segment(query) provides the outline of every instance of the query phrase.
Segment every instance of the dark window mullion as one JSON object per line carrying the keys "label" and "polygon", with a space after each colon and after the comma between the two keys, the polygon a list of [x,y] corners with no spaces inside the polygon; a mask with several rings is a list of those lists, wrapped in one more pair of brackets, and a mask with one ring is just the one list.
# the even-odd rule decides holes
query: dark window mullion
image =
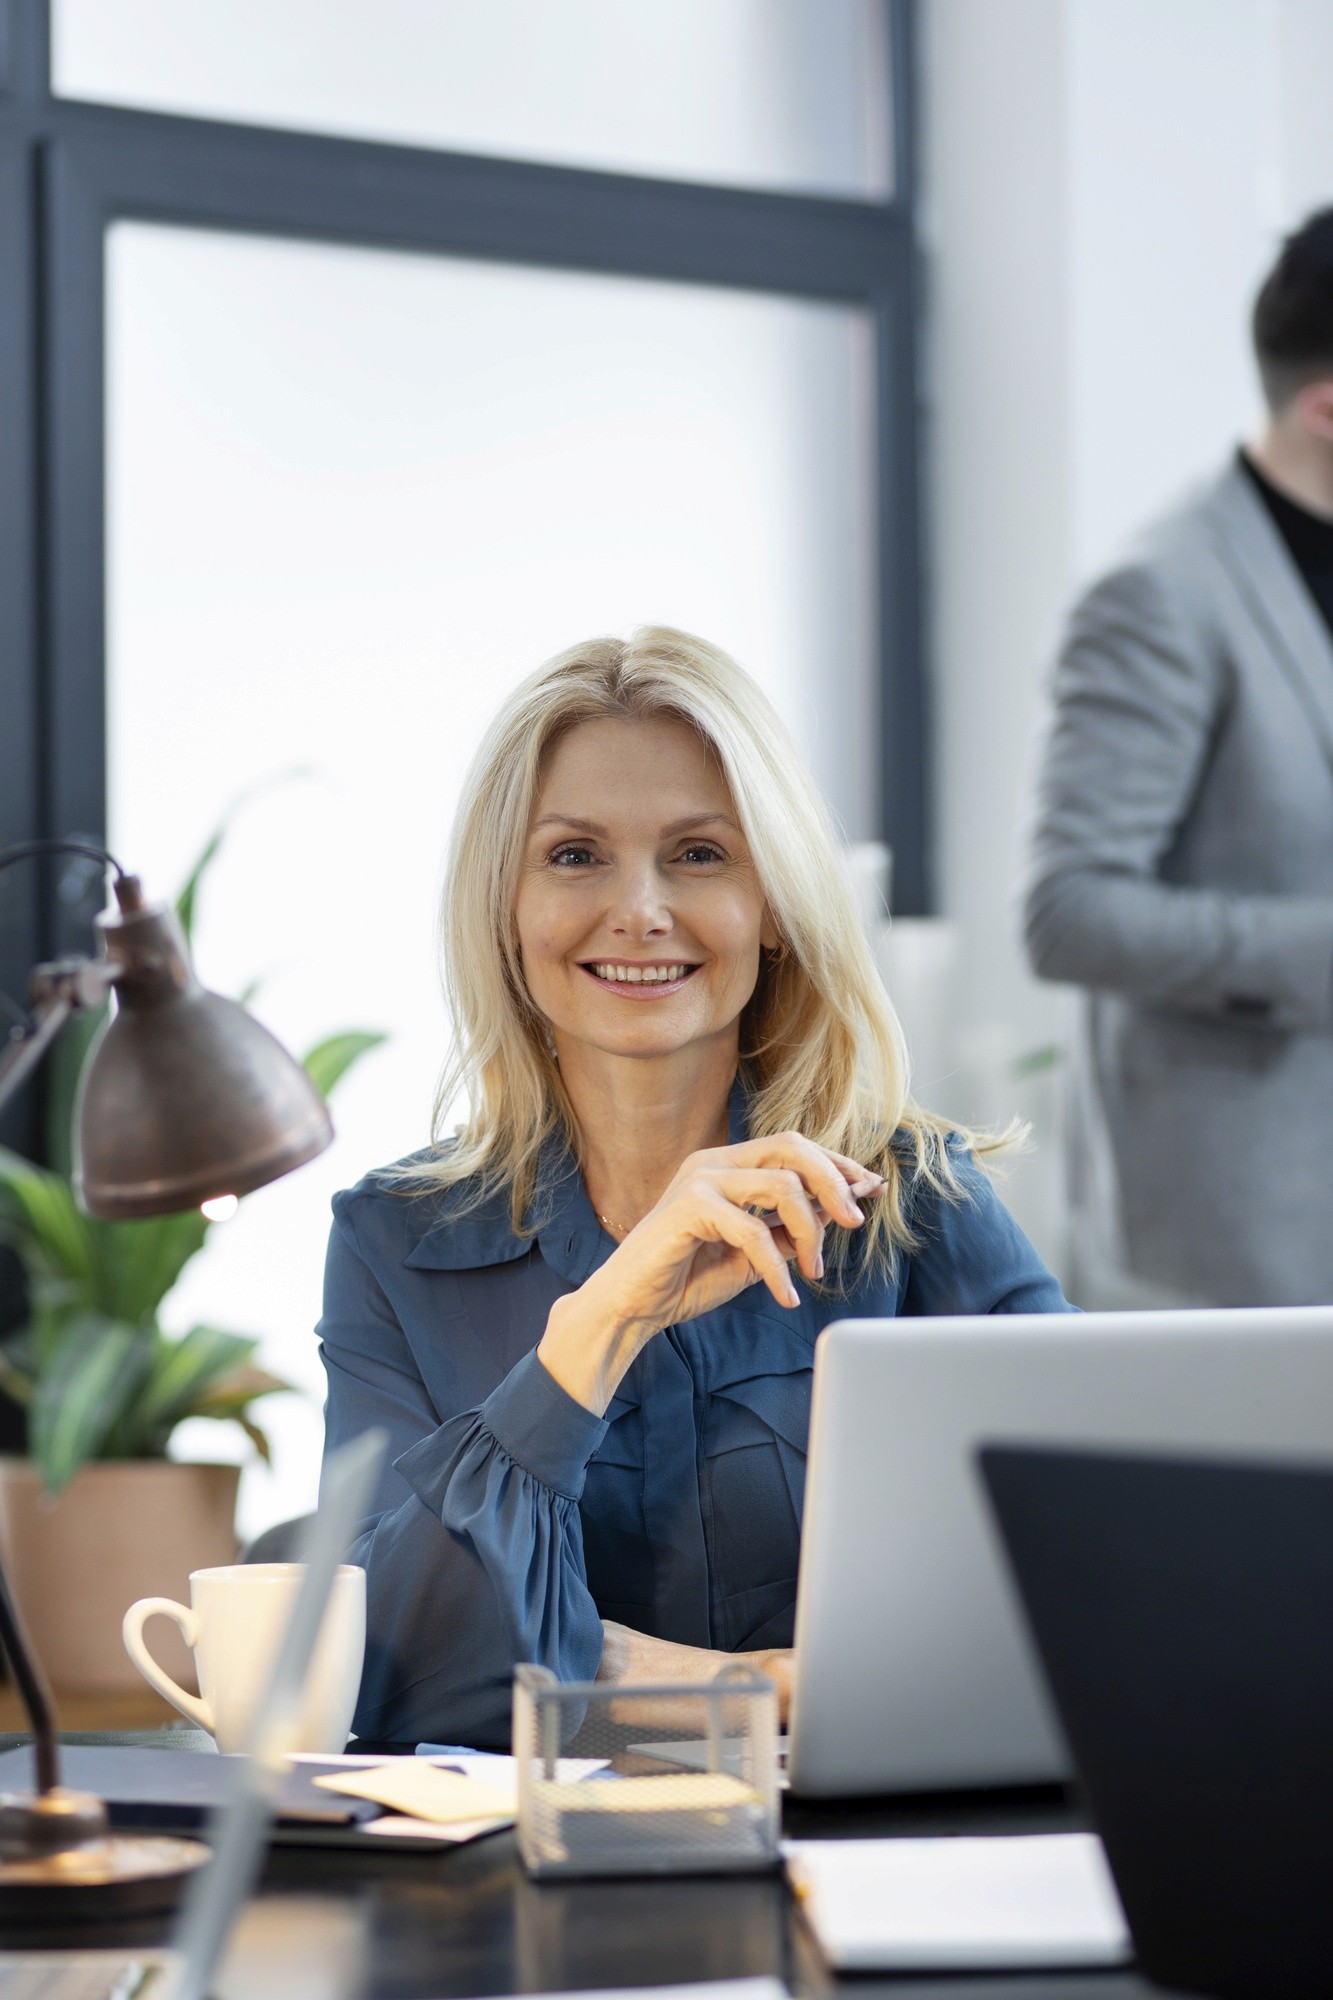
{"label": "dark window mullion", "polygon": [[[45,829],[41,787],[40,640],[37,404],[33,150],[23,134],[0,131],[0,768],[0,846],[39,834]],[[26,1001],[28,969],[44,950],[42,875],[35,865],[25,865],[0,873],[0,991],[20,1006]],[[25,1147],[32,1136],[30,1110],[23,1104],[12,1108],[0,1128],[0,1140]],[[0,1022],[0,1040],[11,1025],[7,1014]]]}
{"label": "dark window mullion", "polygon": [[0,106],[7,99],[39,106],[47,101],[49,90],[50,0],[0,0]]}
{"label": "dark window mullion", "polygon": [[877,307],[877,380],[880,477],[876,531],[881,670],[879,732],[884,838],[893,850],[892,906],[897,915],[925,915],[933,909],[929,688],[923,665],[922,599],[923,591],[917,464],[919,429],[916,382],[912,368],[916,339],[915,304],[909,272],[904,271],[901,283]]}
{"label": "dark window mullion", "polygon": [[910,220],[897,206],[706,186],[257,128],[57,101],[51,106],[51,129],[99,196],[108,218],[121,216],[566,268],[762,290],[830,300],[864,301],[887,281]]}
{"label": "dark window mullion", "polygon": [[[106,808],[105,485],[105,209],[99,194],[64,146],[45,147],[41,163],[43,229],[42,370],[45,432],[43,514],[46,616],[45,703],[49,721],[45,758],[48,824],[54,832],[105,837]],[[56,945],[61,952],[88,949],[91,919],[103,902],[101,880],[94,876],[81,900],[59,904]]]}

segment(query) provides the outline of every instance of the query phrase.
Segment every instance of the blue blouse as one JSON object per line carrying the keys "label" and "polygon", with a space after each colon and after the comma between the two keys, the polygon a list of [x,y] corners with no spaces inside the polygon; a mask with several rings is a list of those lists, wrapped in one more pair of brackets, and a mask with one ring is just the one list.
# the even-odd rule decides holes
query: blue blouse
{"label": "blue blouse", "polygon": [[[782,1308],[758,1282],[723,1307],[652,1337],[600,1419],[559,1388],[535,1355],[553,1301],[581,1285],[616,1247],[597,1221],[578,1171],[560,1155],[544,1162],[535,1235],[515,1235],[504,1195],[458,1215],[458,1189],[410,1195],[374,1174],[335,1198],[320,1335],[328,1382],[326,1451],[374,1425],[391,1440],[374,1510],[349,1557],[368,1573],[368,1648],[354,1727],[358,1736],[404,1743],[427,1739],[507,1747],[513,1665],[540,1661],[565,1680],[592,1679],[601,1660],[603,1617],[673,1641],[728,1651],[791,1645],[814,1350],[819,1331],[837,1317],[1069,1311],[1054,1280],[975,1164],[958,1160],[966,1198],[948,1203],[922,1189],[912,1207],[921,1247],[892,1273],[855,1278],[839,1297],[812,1293],[795,1270],[800,1307]],[[743,1092],[732,1098],[732,1140],[745,1137]]]}

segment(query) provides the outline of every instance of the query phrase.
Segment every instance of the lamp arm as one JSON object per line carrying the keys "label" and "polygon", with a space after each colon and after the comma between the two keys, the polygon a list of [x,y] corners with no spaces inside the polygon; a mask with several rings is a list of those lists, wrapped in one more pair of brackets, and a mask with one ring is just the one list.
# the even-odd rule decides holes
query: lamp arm
{"label": "lamp arm", "polygon": [[[55,1713],[49,1687],[23,1630],[0,1565],[0,1643],[33,1730],[36,1786],[39,1793],[49,1792],[59,1784],[59,1755]],[[0,1051],[0,1106],[4,1105],[36,1065],[77,1004],[69,994],[53,990],[34,1003],[32,1030],[15,1029],[8,1043]]]}
{"label": "lamp arm", "polygon": [[59,1784],[59,1751],[54,1703],[50,1689],[30,1643],[10,1594],[7,1578],[0,1566],[0,1642],[33,1730],[36,1788],[39,1793],[49,1792]]}
{"label": "lamp arm", "polygon": [[[0,1565],[0,1643],[33,1730],[36,1785],[39,1793],[47,1793],[59,1784],[59,1754],[54,1707],[48,1685],[24,1633]],[[0,1107],[10,1098],[38,1062],[76,1006],[72,996],[54,990],[34,1003],[32,1030],[15,1029],[0,1054]]]}
{"label": "lamp arm", "polygon": [[73,1010],[73,1003],[66,998],[54,996],[33,1009],[31,1029],[15,1027],[0,1052],[0,1109],[5,1105],[35,1068]]}
{"label": "lamp arm", "polygon": [[[76,959],[37,967],[32,976],[31,1027],[14,1029],[0,1051],[0,1108],[5,1104],[35,1067],[70,1015],[77,1009],[98,1006],[113,982],[115,969],[98,962]],[[32,1727],[37,1791],[44,1795],[59,1785],[59,1752],[55,1711],[50,1690],[23,1628],[0,1565],[0,1643]]]}
{"label": "lamp arm", "polygon": [[[68,1016],[77,1007],[100,1005],[107,989],[100,977],[101,968],[86,960],[71,960],[37,968],[32,976],[32,1026],[15,1028],[0,1049],[0,1109],[10,1099],[38,1063]],[[29,840],[0,849],[0,871],[40,855],[60,853],[78,854],[110,867],[118,884],[126,875],[121,863],[99,843],[79,837]]]}
{"label": "lamp arm", "polygon": [[103,961],[70,959],[36,967],[31,977],[31,1026],[14,1028],[0,1050],[0,1109],[4,1106],[36,1067],[72,1012],[101,1006],[120,969]]}
{"label": "lamp arm", "polygon": [[126,871],[113,855],[99,843],[78,837],[54,839],[35,839],[15,844],[0,850],[0,871],[21,861],[50,853],[70,853],[101,861],[112,869],[116,879],[122,878]]}

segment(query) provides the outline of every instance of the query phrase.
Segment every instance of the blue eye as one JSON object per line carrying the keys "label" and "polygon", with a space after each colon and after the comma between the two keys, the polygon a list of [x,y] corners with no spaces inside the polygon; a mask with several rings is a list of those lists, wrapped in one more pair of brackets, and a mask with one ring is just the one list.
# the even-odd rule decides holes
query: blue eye
{"label": "blue eye", "polygon": [[707,864],[722,861],[726,858],[719,849],[710,843],[704,842],[695,842],[682,850],[680,859],[696,864]]}
{"label": "blue eye", "polygon": [[594,858],[590,849],[585,845],[570,843],[553,850],[549,858],[550,866],[567,869],[591,864]]}

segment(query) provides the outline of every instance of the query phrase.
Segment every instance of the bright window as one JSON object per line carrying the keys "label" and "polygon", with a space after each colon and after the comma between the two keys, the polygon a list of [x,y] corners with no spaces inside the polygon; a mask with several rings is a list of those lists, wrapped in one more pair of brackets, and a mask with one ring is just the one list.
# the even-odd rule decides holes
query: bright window
{"label": "bright window", "polygon": [[116,0],[54,0],[52,82],[60,95],[207,117],[629,172],[807,192],[882,198],[891,190],[887,0],[495,0]]}
{"label": "bright window", "polygon": [[[198,963],[206,982],[233,993],[262,973],[258,1012],[296,1049],[341,1026],[383,1027],[392,1037],[334,1100],[339,1139],[328,1157],[245,1202],[172,1303],[181,1325],[199,1317],[265,1335],[268,1364],[311,1390],[309,1404],[273,1407],[280,1471],[248,1475],[241,1517],[246,1532],[312,1504],[323,1385],[313,1337],[331,1192],[423,1142],[444,1040],[432,935],[439,865],[462,774],[484,725],[514,680],[574,638],[660,620],[700,631],[733,651],[769,688],[853,838],[876,833],[870,335],[859,312],[743,293],[120,223],[108,244],[109,840],[155,891],[171,891],[227,801],[280,771],[306,772],[245,807],[200,907]],[[212,1429],[179,1440],[187,1455],[217,1451]]]}

